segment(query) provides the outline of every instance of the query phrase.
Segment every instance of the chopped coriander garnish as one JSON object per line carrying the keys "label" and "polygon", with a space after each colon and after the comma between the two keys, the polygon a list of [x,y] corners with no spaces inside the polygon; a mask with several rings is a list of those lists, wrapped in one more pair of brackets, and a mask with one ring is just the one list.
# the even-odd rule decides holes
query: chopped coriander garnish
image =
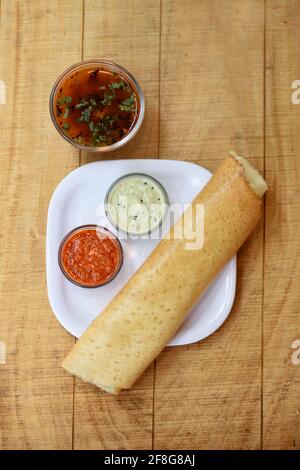
{"label": "chopped coriander garnish", "polygon": [[101,105],[104,106],[109,106],[115,98],[115,94],[112,94],[104,93],[104,97],[102,101],[101,100]]}
{"label": "chopped coriander garnish", "polygon": [[88,105],[88,102],[84,99],[83,99],[76,105],[76,109],[79,109]]}
{"label": "chopped coriander garnish", "polygon": [[93,144],[96,145],[102,142],[106,142],[106,138],[104,136],[98,135],[97,137],[96,135],[93,139]]}
{"label": "chopped coriander garnish", "polygon": [[109,85],[109,86],[111,89],[112,90],[121,89],[125,89],[126,87],[126,85],[124,81],[122,80],[118,81],[120,82],[114,82]]}
{"label": "chopped coriander garnish", "polygon": [[70,126],[66,121],[63,125],[63,129],[68,130],[70,129]]}
{"label": "chopped coriander garnish", "polygon": [[90,121],[89,124],[89,128],[91,132],[93,132],[95,128],[94,122],[92,121]]}
{"label": "chopped coriander garnish", "polygon": [[90,104],[94,107],[98,106],[97,105],[97,103],[95,99],[93,98],[90,99]]}
{"label": "chopped coriander garnish", "polygon": [[64,96],[62,99],[58,100],[58,104],[65,104],[70,105],[72,101],[72,97],[70,96]]}
{"label": "chopped coriander garnish", "polygon": [[81,117],[76,121],[80,122],[84,122],[88,123],[90,120],[91,114],[93,110],[93,108],[94,107],[90,106],[83,111],[82,112]]}
{"label": "chopped coriander garnish", "polygon": [[67,106],[64,112],[63,117],[65,119],[67,119],[69,116],[70,112],[70,108],[68,107]]}
{"label": "chopped coriander garnish", "polygon": [[124,111],[129,112],[133,110],[132,108],[134,103],[135,103],[134,95],[132,94],[131,96],[122,102],[123,103],[119,105],[120,110]]}
{"label": "chopped coriander garnish", "polygon": [[70,105],[72,101],[72,97],[71,96],[68,96],[64,97],[64,102],[68,105]]}
{"label": "chopped coriander garnish", "polygon": [[112,125],[118,118],[118,116],[116,115],[110,116],[108,115],[104,117],[101,122],[103,126]]}

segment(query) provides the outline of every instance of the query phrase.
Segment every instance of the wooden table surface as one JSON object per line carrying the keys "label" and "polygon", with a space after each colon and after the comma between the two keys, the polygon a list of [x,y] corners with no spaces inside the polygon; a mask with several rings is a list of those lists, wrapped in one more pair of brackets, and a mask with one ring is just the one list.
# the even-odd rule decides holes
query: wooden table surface
{"label": "wooden table surface", "polygon": [[[6,104],[0,104],[1,182],[0,283],[0,342],[6,345],[6,364],[0,365],[0,449],[209,449],[300,449],[300,359],[292,346],[300,337],[300,195],[300,105],[292,104],[292,82],[300,78],[300,0],[39,0],[1,0],[0,59],[0,81],[6,88]],[[66,67],[81,60],[96,57],[111,59],[128,68],[141,83],[146,97],[146,121],[135,141],[105,158],[169,158],[197,162],[212,171],[231,148],[249,159],[265,176],[270,186],[265,202],[265,218],[238,253],[238,278],[235,304],[229,319],[215,334],[200,343],[184,347],[166,348],[133,388],[117,397],[104,394],[94,387],[70,376],[59,365],[74,343],[74,338],[60,326],[51,311],[47,297],[45,270],[45,235],[48,204],[53,191],[62,178],[75,168],[99,158],[77,151],[61,139],[50,121],[48,110],[49,93],[56,78]]]}

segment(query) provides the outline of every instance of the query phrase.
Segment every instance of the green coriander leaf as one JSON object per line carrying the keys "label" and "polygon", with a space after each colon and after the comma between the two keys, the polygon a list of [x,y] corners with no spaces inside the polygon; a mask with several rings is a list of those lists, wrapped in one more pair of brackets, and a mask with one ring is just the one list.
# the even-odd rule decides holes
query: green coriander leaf
{"label": "green coriander leaf", "polygon": [[70,129],[70,126],[66,121],[63,125],[63,129],[68,130]]}
{"label": "green coriander leaf", "polygon": [[134,95],[132,94],[131,96],[122,102],[123,103],[119,105],[120,110],[128,112],[132,111],[132,108],[135,102]]}
{"label": "green coriander leaf", "polygon": [[95,128],[94,123],[95,122],[91,121],[89,123],[89,128],[91,132],[93,132]]}
{"label": "green coriander leaf", "polygon": [[98,134],[100,132],[100,128],[98,124],[97,126],[94,125],[93,131],[91,131],[94,136]]}
{"label": "green coriander leaf", "polygon": [[76,109],[80,109],[84,107],[88,106],[88,102],[84,99],[83,99],[76,105]]}
{"label": "green coriander leaf", "polygon": [[92,111],[93,111],[93,107],[91,106],[90,106],[83,111],[82,112],[81,117],[76,121],[80,122],[84,122],[89,123]]}
{"label": "green coriander leaf", "polygon": [[118,81],[120,82],[114,82],[109,85],[109,86],[111,89],[112,90],[121,89],[125,89],[126,87],[126,85],[124,81],[122,80]]}
{"label": "green coriander leaf", "polygon": [[106,126],[111,126],[118,118],[118,116],[116,115],[111,115],[113,116],[108,115],[106,116],[102,119],[102,123]]}
{"label": "green coriander leaf", "polygon": [[67,106],[64,112],[63,117],[65,119],[67,119],[69,116],[70,112],[70,108],[68,107]]}
{"label": "green coriander leaf", "polygon": [[98,135],[99,136],[95,136],[93,139],[93,144],[96,145],[101,143],[102,142],[106,142],[106,138],[104,136]]}
{"label": "green coriander leaf", "polygon": [[115,94],[110,94],[104,93],[104,97],[102,101],[101,100],[101,105],[104,106],[109,106],[111,103],[115,98]]}
{"label": "green coriander leaf", "polygon": [[90,104],[94,107],[98,106],[97,105],[97,103],[95,99],[93,98],[90,99]]}
{"label": "green coriander leaf", "polygon": [[59,99],[60,104],[65,104],[70,105],[72,101],[72,97],[70,96],[64,96],[60,101]]}

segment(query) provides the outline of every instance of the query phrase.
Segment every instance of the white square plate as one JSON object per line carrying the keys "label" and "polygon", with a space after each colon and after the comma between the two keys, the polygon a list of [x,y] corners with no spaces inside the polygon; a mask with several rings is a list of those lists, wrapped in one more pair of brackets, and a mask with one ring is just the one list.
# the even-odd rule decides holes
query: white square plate
{"label": "white square plate", "polygon": [[[170,204],[189,204],[210,179],[211,172],[195,164],[176,160],[140,159],[138,160],[118,160],[90,163],[75,170],[63,179],[56,189],[50,202],[48,214],[46,255],[48,296],[54,314],[63,327],[76,337],[80,337],[94,319],[100,313],[151,253],[160,240],[149,239],[131,239],[121,240],[124,253],[124,262],[121,271],[111,283],[96,289],[85,289],[72,284],[61,273],[58,263],[58,249],[61,241],[66,234],[75,227],[86,224],[97,224],[108,227],[111,231],[116,232],[107,219],[102,206],[107,189],[116,179],[125,174],[136,172],[147,173],[160,181],[168,192]],[[190,313],[168,346],[189,344],[200,340],[208,336],[221,326],[229,314],[234,300],[236,281],[236,255],[228,263],[215,279]]]}

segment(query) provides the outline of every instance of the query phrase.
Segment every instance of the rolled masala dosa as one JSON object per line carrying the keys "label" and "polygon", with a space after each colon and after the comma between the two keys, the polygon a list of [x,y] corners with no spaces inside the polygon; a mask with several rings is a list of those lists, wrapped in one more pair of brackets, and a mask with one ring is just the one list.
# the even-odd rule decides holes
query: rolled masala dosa
{"label": "rolled masala dosa", "polygon": [[267,188],[265,181],[247,161],[232,152],[222,163],[208,183],[195,199],[189,208],[194,227],[203,226],[197,218],[201,212],[196,211],[196,206],[202,204],[204,208],[204,245],[196,250],[188,250],[186,237],[179,239],[174,235],[179,232],[183,222],[182,216],[130,280],[85,332],[62,363],[65,369],[84,380],[92,383],[108,392],[116,394],[122,389],[130,388],[136,380],[161,351],[173,336],[190,310],[215,276],[236,252],[252,231],[262,214],[262,197]]}

